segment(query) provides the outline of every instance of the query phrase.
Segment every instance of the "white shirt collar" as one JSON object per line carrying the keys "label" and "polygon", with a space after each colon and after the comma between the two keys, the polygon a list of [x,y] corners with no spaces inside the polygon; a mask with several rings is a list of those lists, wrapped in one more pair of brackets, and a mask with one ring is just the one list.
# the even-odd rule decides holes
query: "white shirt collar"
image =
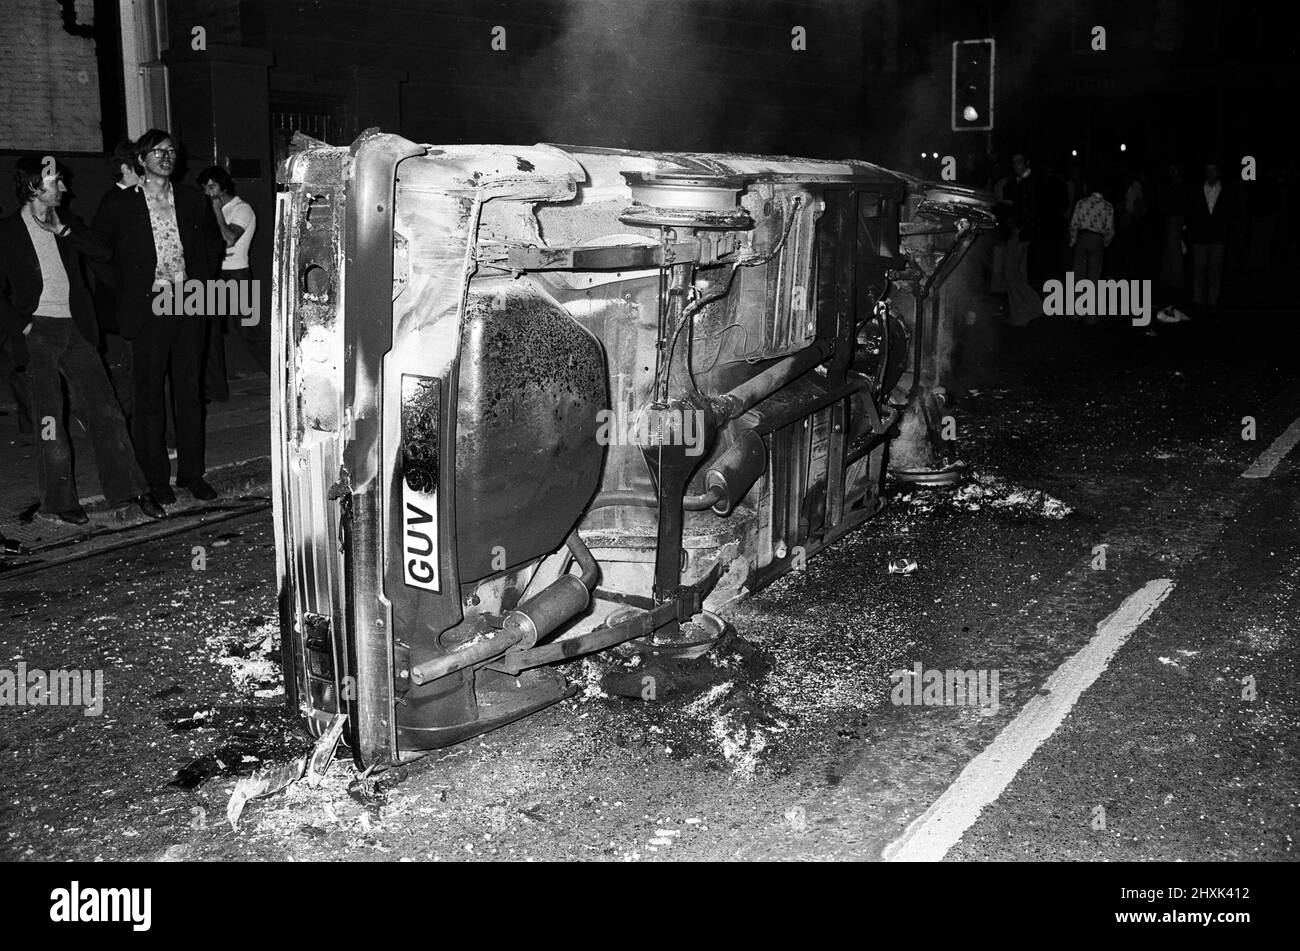
{"label": "white shirt collar", "polygon": [[[144,181],[143,177],[134,188],[147,198],[147,194],[144,188]],[[168,179],[165,186],[164,193],[169,194],[173,192],[173,185],[172,180]]]}

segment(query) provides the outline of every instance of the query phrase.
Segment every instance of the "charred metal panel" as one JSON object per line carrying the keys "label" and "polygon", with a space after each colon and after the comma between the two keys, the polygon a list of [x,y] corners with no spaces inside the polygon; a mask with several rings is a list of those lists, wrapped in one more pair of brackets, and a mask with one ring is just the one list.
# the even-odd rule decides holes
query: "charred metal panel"
{"label": "charred metal panel", "polygon": [[290,157],[280,178],[285,188],[277,200],[273,306],[272,415],[275,524],[280,584],[280,607],[287,701],[304,714],[313,732],[340,709],[339,679],[349,676],[346,618],[348,606],[341,551],[344,527],[330,489],[340,477],[341,446],[336,432],[342,413],[342,338],[336,333],[339,303],[337,288],[341,252],[343,159],[338,150],[314,150]]}
{"label": "charred metal panel", "polygon": [[353,146],[353,175],[348,184],[348,210],[344,235],[352,267],[344,284],[345,325],[342,331],[345,349],[344,400],[350,419],[342,456],[350,476],[349,543],[345,552],[346,583],[351,591],[350,666],[355,674],[355,698],[349,706],[349,727],[354,755],[360,765],[390,761],[395,752],[394,679],[391,602],[386,595],[386,549],[391,537],[402,538],[392,523],[397,506],[389,505],[386,521],[384,485],[395,472],[384,464],[381,360],[392,347],[393,314],[392,297],[394,230],[393,207],[397,166],[402,160],[423,154],[425,149],[398,136],[376,135],[362,138]]}
{"label": "charred metal panel", "polygon": [[462,582],[476,580],[554,551],[563,541],[596,490],[603,456],[596,439],[601,411],[609,407],[604,357],[598,340],[531,282],[500,280],[475,283],[465,309],[459,386],[456,454],[458,547]]}
{"label": "charred metal panel", "polygon": [[406,374],[403,379],[402,400],[402,441],[401,445],[402,477],[408,488],[421,493],[435,492],[439,486],[440,425],[440,380]]}

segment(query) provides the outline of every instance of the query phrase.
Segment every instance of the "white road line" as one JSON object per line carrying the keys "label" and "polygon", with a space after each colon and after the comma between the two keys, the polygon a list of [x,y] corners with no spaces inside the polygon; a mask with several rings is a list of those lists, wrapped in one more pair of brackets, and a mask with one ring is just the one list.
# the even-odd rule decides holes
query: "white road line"
{"label": "white road line", "polygon": [[1169,579],[1154,579],[1127,598],[1116,611],[1099,624],[1093,638],[1049,677],[1041,693],[1031,698],[1015,719],[1002,730],[990,746],[969,763],[956,780],[933,805],[911,823],[903,834],[883,849],[882,857],[887,861],[940,861],[958,841],[985,807],[997,799],[1036,750],[1057,729],[1080,696],[1095,682],[1116,652],[1171,592],[1175,583]]}
{"label": "white road line", "polygon": [[1250,467],[1241,474],[1242,478],[1260,479],[1270,476],[1278,464],[1300,441],[1300,418],[1297,418],[1255,461]]}

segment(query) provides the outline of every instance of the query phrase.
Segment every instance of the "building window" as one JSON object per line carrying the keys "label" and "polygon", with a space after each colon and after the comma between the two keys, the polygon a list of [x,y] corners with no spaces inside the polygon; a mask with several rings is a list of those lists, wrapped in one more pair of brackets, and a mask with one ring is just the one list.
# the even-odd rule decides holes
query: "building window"
{"label": "building window", "polygon": [[299,132],[314,139],[333,145],[339,144],[341,126],[338,106],[331,102],[277,101],[273,95],[270,107],[271,134],[275,165],[279,166],[291,151],[290,144],[295,134]]}
{"label": "building window", "polygon": [[273,132],[280,134],[287,140],[291,139],[294,133],[300,131],[311,137],[331,144],[337,133],[337,124],[331,111],[273,111],[271,117]]}

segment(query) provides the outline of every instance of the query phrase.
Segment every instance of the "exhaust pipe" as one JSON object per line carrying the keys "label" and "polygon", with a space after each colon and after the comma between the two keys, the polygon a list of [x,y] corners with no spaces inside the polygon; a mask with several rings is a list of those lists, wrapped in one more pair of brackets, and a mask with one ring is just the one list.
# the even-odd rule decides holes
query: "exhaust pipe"
{"label": "exhaust pipe", "polygon": [[[754,484],[766,468],[767,451],[760,436],[752,430],[752,423],[729,437],[732,444],[725,454],[715,461],[706,474],[706,492],[683,496],[682,508],[687,511],[713,510],[717,515],[726,515]],[[742,417],[753,407],[827,359],[835,349],[832,342],[823,340],[774,364],[747,381],[710,401],[719,426]],[[631,489],[601,493],[594,499],[589,509],[623,506],[658,506],[658,497]]]}
{"label": "exhaust pipe", "polygon": [[767,468],[767,448],[761,436],[750,427],[734,433],[728,432],[728,437],[732,444],[707,470],[705,478],[709,493],[717,494],[717,500],[712,506],[713,511],[720,516],[728,515],[733,508],[746,494]]}
{"label": "exhaust pipe", "polygon": [[774,393],[804,373],[823,363],[833,352],[834,346],[831,341],[823,340],[782,360],[724,394],[716,401],[724,420],[737,419],[757,403]]}
{"label": "exhaust pipe", "polygon": [[588,607],[590,595],[599,578],[599,566],[575,529],[565,542],[581,570],[581,575],[565,574],[505,615],[500,631],[493,631],[461,648],[413,667],[410,672],[412,681],[418,686],[499,656],[517,645],[527,649]]}

